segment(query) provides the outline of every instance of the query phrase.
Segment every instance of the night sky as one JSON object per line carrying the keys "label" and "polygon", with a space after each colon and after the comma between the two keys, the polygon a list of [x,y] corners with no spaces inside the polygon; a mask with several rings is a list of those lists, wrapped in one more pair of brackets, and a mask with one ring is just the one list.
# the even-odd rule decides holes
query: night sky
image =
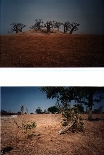
{"label": "night sky", "polygon": [[[0,102],[1,100],[1,109],[4,110],[8,111],[10,110],[12,112],[16,112],[20,111],[20,107],[23,105],[25,108],[25,112],[26,110],[27,107],[29,113],[31,112],[35,113],[35,111],[39,106],[44,112],[44,110],[49,108],[50,106],[54,106],[56,102],[56,99],[47,99],[46,97],[46,93],[41,91],[40,92],[40,87],[24,87],[20,86],[22,87],[1,87],[1,93],[0,93],[1,98]],[[104,100],[103,99],[100,103],[96,103],[94,107],[93,105],[93,109],[97,108],[102,105],[103,105]],[[73,100],[71,103],[71,106],[76,103]],[[103,111],[104,109],[104,105],[103,107]]]}
{"label": "night sky", "polygon": [[104,33],[104,18],[103,20],[104,14],[104,0],[2,0],[0,1],[1,5],[1,14],[0,18],[1,22],[1,28],[0,33],[3,34],[7,34],[11,27],[10,24],[14,22],[20,22],[27,25],[28,26],[22,30],[24,31],[29,30],[29,27],[35,23],[35,19],[43,19],[44,22],[48,21],[53,20],[60,22],[63,22],[68,21],[72,23],[72,22],[76,22],[80,24],[79,29],[78,31],[74,32],[75,33],[82,33],[86,34],[90,33],[95,34],[100,34]]}

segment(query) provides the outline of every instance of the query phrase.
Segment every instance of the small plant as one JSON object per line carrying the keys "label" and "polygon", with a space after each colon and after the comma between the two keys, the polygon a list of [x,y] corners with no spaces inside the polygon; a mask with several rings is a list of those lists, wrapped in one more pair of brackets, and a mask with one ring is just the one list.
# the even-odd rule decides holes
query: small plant
{"label": "small plant", "polygon": [[17,126],[18,128],[23,130],[25,134],[30,131],[34,128],[36,127],[36,122],[27,122],[29,123],[22,122],[22,125],[21,126],[19,125],[18,124],[15,120],[14,122]]}

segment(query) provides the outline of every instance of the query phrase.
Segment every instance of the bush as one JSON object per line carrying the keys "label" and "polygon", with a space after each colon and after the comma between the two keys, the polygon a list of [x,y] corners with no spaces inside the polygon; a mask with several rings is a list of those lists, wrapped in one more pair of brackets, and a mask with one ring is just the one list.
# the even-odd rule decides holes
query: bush
{"label": "bush", "polygon": [[62,113],[63,121],[61,122],[62,126],[66,126],[71,122],[73,122],[73,125],[71,127],[71,131],[74,132],[78,131],[82,132],[84,128],[84,124],[82,120],[82,118],[77,107],[72,107],[74,108],[69,107],[68,109],[63,111]]}
{"label": "bush", "polygon": [[29,131],[32,131],[30,130],[36,127],[36,122],[31,122],[25,123],[27,122],[22,122],[22,125],[21,126],[16,123],[18,122],[14,121],[18,128],[23,130],[25,134]]}

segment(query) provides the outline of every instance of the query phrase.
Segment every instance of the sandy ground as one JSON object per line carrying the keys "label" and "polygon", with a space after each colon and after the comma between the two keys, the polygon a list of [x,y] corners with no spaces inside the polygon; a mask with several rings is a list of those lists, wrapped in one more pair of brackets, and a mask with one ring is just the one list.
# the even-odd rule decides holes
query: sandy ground
{"label": "sandy ground", "polygon": [[[104,153],[104,125],[104,121],[92,121],[90,122],[86,120],[87,116],[83,115],[85,127],[83,133],[73,133],[69,132],[65,134],[59,135],[58,132],[62,127],[60,121],[61,123],[62,118],[60,114],[35,114],[31,115],[27,114],[28,115],[19,116],[16,118],[7,118],[1,119],[1,149],[4,149],[8,147],[11,148],[10,151],[5,151],[5,155],[103,155]],[[20,126],[23,121],[32,121],[32,122],[36,121],[37,125],[37,127],[27,134],[24,134],[23,131],[18,128],[14,122],[15,120]],[[99,115],[96,117],[103,117],[104,119],[104,115],[101,116]]]}
{"label": "sandy ground", "polygon": [[73,35],[58,33],[59,34],[54,33],[50,34],[51,35],[40,33],[31,33],[26,32],[21,34],[4,36],[0,36],[0,40],[1,42],[0,46],[1,58],[0,67],[104,67],[104,60],[103,62],[104,56],[104,35],[77,35],[73,34]]}

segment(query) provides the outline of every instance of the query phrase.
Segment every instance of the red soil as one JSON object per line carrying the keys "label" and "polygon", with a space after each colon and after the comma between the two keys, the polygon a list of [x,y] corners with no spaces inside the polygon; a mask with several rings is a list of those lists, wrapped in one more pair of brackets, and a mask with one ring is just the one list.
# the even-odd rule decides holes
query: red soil
{"label": "red soil", "polygon": [[103,43],[104,37],[103,35],[73,35],[58,33],[53,33],[49,35],[48,34],[36,33],[26,33],[22,34],[4,36],[0,36],[1,42],[1,48],[0,46],[1,52],[1,62],[0,66],[3,67],[103,67],[104,65],[104,60],[103,62],[104,56],[104,47]]}

